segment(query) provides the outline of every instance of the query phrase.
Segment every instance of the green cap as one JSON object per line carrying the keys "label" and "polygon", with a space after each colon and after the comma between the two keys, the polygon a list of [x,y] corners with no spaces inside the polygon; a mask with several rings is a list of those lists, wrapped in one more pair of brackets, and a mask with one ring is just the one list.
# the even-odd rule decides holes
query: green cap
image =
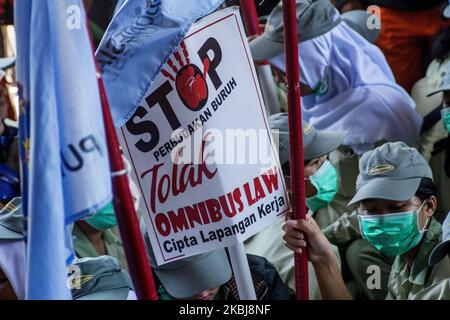
{"label": "green cap", "polygon": [[22,201],[20,197],[16,197],[11,200],[7,205],[0,210],[0,240],[18,240],[24,238],[23,232],[24,226],[24,219],[21,208],[22,206]]}
{"label": "green cap", "polygon": [[[345,131],[333,131],[317,130],[311,125],[305,122],[302,122],[302,135],[304,155],[304,160],[307,161],[324,156],[338,148],[341,144],[347,132]],[[289,162],[289,141],[288,118],[288,113],[279,113],[272,115],[268,118],[270,127],[274,136],[278,135],[279,151],[280,163],[282,166]]]}
{"label": "green cap", "polygon": [[[297,31],[297,41],[300,43],[315,38],[324,34],[329,31],[341,22],[339,15],[334,7],[329,0],[296,0]],[[276,56],[284,52],[284,29],[282,5],[280,1],[280,4],[274,8],[268,18],[264,33],[250,42],[249,46],[254,60],[265,60]]]}
{"label": "green cap", "polygon": [[130,278],[127,272],[119,267],[118,261],[114,258],[110,256],[99,256],[101,257],[79,259],[68,269],[73,272],[79,268],[79,273],[69,274],[70,283],[72,294],[74,300],[126,300],[129,294],[133,289]]}
{"label": "green cap", "polygon": [[417,150],[408,146],[402,142],[396,142],[394,143],[387,143],[373,150],[367,152],[363,154],[359,162],[359,173],[356,184],[356,194],[348,205],[351,205],[366,199],[383,199],[397,201],[404,201],[410,199],[416,194],[422,178],[428,178],[433,179],[431,168],[427,162]]}

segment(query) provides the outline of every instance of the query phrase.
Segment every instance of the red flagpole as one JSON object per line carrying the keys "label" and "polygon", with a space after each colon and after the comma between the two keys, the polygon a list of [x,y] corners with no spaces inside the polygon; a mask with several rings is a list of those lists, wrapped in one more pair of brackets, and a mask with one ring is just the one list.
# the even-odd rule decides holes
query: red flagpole
{"label": "red flagpole", "polygon": [[[158,300],[157,293],[143,238],[139,227],[139,223],[132,198],[126,169],[122,157],[116,132],[110,111],[110,107],[100,70],[94,54],[94,56],[103,115],[112,178],[113,192],[113,205],[125,253],[129,271],[133,284],[135,292],[139,300]],[[88,33],[90,38],[93,51],[94,47],[87,14],[86,12],[86,21]]]}
{"label": "red flagpole", "polygon": [[103,115],[110,159],[114,195],[113,204],[116,215],[130,273],[135,291],[139,300],[157,300],[158,296],[156,290],[142,235],[140,231],[139,224],[137,216],[129,187],[128,178],[122,157],[115,129],[111,115],[109,105],[104,86],[101,76],[98,73],[98,81],[101,97]]}
{"label": "red flagpole", "polygon": [[[297,30],[296,0],[283,0],[284,35],[285,39],[286,69],[288,102],[290,155],[291,185],[292,194],[291,201],[294,219],[306,219],[305,187],[304,180],[304,161],[302,135],[302,122],[300,94],[299,68]],[[307,250],[303,250],[302,254],[295,253],[294,257],[295,261],[295,277],[296,295],[298,300],[309,300],[308,277],[308,257]]]}
{"label": "red flagpole", "polygon": [[260,35],[259,25],[256,6],[254,0],[240,0],[240,4],[241,10],[243,17],[244,24],[247,31],[248,36],[256,35]]}

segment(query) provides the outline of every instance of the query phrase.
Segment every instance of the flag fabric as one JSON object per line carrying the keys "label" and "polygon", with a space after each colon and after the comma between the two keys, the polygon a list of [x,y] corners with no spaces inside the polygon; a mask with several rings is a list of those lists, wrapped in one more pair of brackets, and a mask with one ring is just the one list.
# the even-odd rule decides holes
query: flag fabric
{"label": "flag fabric", "polygon": [[158,73],[184,37],[191,26],[196,20],[214,11],[224,0],[127,0],[118,7],[117,11],[104,36],[96,53],[97,59],[103,72],[103,77],[109,101],[114,122],[117,127],[122,126],[133,114]]}
{"label": "flag fabric", "polygon": [[16,33],[18,45],[17,54],[18,79],[21,89],[21,104],[29,106],[26,112],[29,122],[29,137],[24,129],[21,143],[28,147],[28,158],[25,162],[28,174],[28,184],[22,195],[27,200],[28,224],[26,299],[71,299],[70,290],[67,284],[67,272],[66,263],[70,262],[71,224],[104,206],[113,199],[106,141],[94,59],[87,29],[86,17],[81,0],[16,0],[15,15]]}
{"label": "flag fabric", "polygon": [[[29,62],[28,55],[20,54],[16,58],[16,72],[18,81],[19,111],[19,134],[20,142],[19,146],[21,177],[21,187],[22,193],[26,192],[28,184],[28,167],[29,145],[29,107],[28,100],[25,98],[30,96],[29,91],[29,87],[23,87],[21,83],[29,83]],[[19,19],[21,23],[16,23],[16,33],[18,37],[20,36],[21,41],[17,41],[16,47],[18,53],[29,52],[30,38],[31,6],[24,1],[15,3],[15,13],[20,12],[21,17],[15,20]],[[24,216],[27,216],[27,196],[22,196],[22,212]],[[24,226],[25,233],[28,226]]]}

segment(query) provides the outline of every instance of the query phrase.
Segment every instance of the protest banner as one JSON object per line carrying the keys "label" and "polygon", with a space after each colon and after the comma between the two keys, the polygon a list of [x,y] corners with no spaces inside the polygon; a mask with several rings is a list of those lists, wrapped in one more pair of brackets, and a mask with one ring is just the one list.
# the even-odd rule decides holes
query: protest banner
{"label": "protest banner", "polygon": [[265,108],[238,9],[228,8],[210,15],[193,25],[179,47],[164,66],[131,118],[120,130],[119,134],[123,151],[132,164],[132,175],[140,189],[143,199],[140,209],[144,217],[157,262],[161,264],[223,247],[230,247],[240,243],[272,223],[289,209],[286,188],[265,114]]}

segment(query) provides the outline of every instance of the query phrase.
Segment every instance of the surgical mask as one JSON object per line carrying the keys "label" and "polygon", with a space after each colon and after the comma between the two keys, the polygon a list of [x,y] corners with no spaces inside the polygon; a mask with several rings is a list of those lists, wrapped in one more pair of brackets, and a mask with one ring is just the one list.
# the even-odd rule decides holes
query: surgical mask
{"label": "surgical mask", "polygon": [[104,207],[96,212],[95,214],[90,217],[86,218],[85,220],[89,225],[98,230],[104,231],[111,228],[115,227],[117,224],[116,218],[114,210],[112,203],[110,203]]}
{"label": "surgical mask", "polygon": [[441,116],[443,124],[445,129],[450,133],[450,106],[444,105],[443,104],[443,108],[441,110]]}
{"label": "surgical mask", "polygon": [[331,203],[337,192],[338,188],[338,178],[336,170],[330,162],[327,159],[316,172],[315,174],[305,179],[311,181],[312,185],[316,188],[317,192],[314,196],[306,199],[306,204],[309,209],[315,212]]}
{"label": "surgical mask", "polygon": [[[424,201],[418,211],[411,211],[396,213],[376,215],[360,214],[358,216],[360,228],[362,235],[369,243],[379,251],[388,256],[397,256],[409,251],[420,243],[424,233],[428,229],[419,230],[418,223],[418,215],[426,201]],[[428,217],[425,226],[428,226]]]}

